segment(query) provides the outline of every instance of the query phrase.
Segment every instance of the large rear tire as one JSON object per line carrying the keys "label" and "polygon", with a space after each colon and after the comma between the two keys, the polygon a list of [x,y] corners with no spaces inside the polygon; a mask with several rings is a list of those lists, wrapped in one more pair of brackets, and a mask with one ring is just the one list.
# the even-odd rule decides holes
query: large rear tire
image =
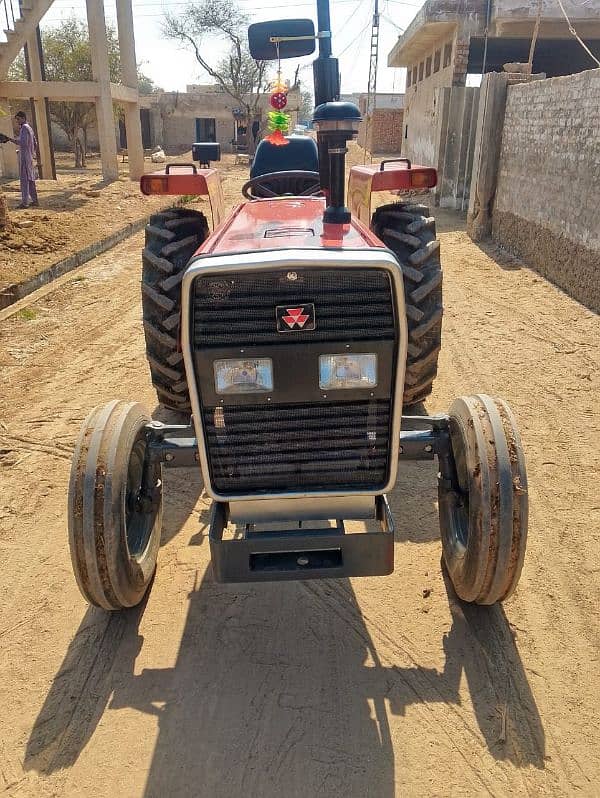
{"label": "large rear tire", "polygon": [[191,409],[182,353],[179,349],[179,329],[181,309],[181,283],[184,271],[191,257],[208,236],[208,225],[204,214],[190,209],[174,208],[152,216],[145,230],[145,247],[143,251],[142,295],[143,319],[147,355],[153,384],[156,390],[158,401],[164,406],[181,413],[190,413]]}
{"label": "large rear tire", "polygon": [[379,207],[373,215],[371,229],[395,254],[402,268],[408,326],[408,352],[403,401],[405,408],[421,402],[430,394],[437,371],[438,358],[441,346],[442,316],[442,274],[439,243],[436,238],[435,220],[429,216],[429,209],[424,205],[405,203],[396,203]]}
{"label": "large rear tire", "polygon": [[73,457],[69,488],[68,511],[69,542],[74,573],[81,592],[89,603],[107,610],[116,610],[137,605],[143,598],[154,574],[160,542],[162,511],[161,463],[147,463],[147,440],[145,428],[150,418],[144,407],[136,403],[113,401],[103,406],[97,406],[83,423]]}
{"label": "large rear tire", "polygon": [[519,580],[525,555],[528,517],[528,494],[525,461],[517,426],[511,410],[503,400],[482,395],[457,398],[449,412],[449,430],[455,473],[453,480],[439,478],[439,512],[444,561],[457,595],[464,601],[487,605],[506,600],[512,594]]}

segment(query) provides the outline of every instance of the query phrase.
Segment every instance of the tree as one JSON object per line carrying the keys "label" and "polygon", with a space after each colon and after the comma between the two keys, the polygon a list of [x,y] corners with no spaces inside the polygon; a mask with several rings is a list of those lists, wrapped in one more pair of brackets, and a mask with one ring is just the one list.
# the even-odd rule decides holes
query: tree
{"label": "tree", "polygon": [[305,122],[311,120],[314,112],[314,101],[312,93],[307,90],[301,90],[301,99],[299,111],[299,117],[300,121]]}
{"label": "tree", "polygon": [[314,100],[312,91],[308,88],[304,88],[306,84],[304,78],[300,78],[300,73],[308,67],[298,64],[295,71],[293,83],[291,89],[300,91],[300,101],[298,109],[298,120],[301,122],[312,120],[314,108]]}
{"label": "tree", "polygon": [[152,79],[145,75],[138,69],[138,90],[139,94],[143,96],[147,96],[152,94],[158,91],[158,88]]}
{"label": "tree", "polygon": [[[260,99],[267,89],[266,82],[266,63],[256,61],[251,57],[247,43],[247,30],[249,19],[232,0],[200,0],[191,4],[179,15],[167,13],[163,29],[166,37],[181,43],[193,52],[202,69],[242,108],[249,128],[255,118],[261,118]],[[215,65],[206,60],[203,49],[204,40],[209,36],[217,37],[224,41],[228,50],[227,55]],[[248,136],[249,147],[253,147],[253,136]]]}
{"label": "tree", "polygon": [[[43,30],[42,43],[47,81],[93,81],[90,43],[87,26],[74,16],[65,20],[55,28]],[[75,156],[75,167],[85,167],[88,129],[95,120],[95,105],[89,102],[55,102],[50,102],[50,112],[52,120],[64,131]],[[114,82],[120,82],[120,62],[118,38],[114,29],[107,25],[107,37],[110,79]],[[15,60],[10,72],[10,80],[27,80],[24,58]],[[140,93],[149,94],[156,88],[150,79],[139,72]]]}

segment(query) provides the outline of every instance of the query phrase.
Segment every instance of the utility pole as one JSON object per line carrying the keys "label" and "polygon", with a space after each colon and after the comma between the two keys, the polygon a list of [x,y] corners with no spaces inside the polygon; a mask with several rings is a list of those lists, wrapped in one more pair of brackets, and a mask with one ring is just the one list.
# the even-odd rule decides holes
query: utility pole
{"label": "utility pole", "polygon": [[366,129],[364,155],[364,162],[366,162],[366,154],[369,143],[369,137],[373,113],[376,107],[377,78],[378,64],[379,34],[379,26],[380,22],[379,13],[379,0],[374,0],[374,10],[371,34],[369,74],[367,100],[365,112],[366,120]]}
{"label": "utility pole", "polygon": [[542,10],[542,0],[538,0],[537,14],[533,33],[532,37],[528,62],[528,70],[527,74],[531,75],[533,71],[533,62],[538,35],[540,26]]}

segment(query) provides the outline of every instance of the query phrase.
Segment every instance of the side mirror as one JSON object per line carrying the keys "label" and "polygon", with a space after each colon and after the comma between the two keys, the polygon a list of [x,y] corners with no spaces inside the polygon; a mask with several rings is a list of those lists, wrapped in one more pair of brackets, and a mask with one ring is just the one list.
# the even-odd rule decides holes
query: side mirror
{"label": "side mirror", "polygon": [[[278,56],[282,59],[296,58],[312,54],[315,49],[315,32],[313,20],[307,19],[290,19],[255,23],[249,26],[248,33],[249,47],[251,55],[256,61],[277,60]],[[284,41],[277,42],[271,40],[283,37]]]}

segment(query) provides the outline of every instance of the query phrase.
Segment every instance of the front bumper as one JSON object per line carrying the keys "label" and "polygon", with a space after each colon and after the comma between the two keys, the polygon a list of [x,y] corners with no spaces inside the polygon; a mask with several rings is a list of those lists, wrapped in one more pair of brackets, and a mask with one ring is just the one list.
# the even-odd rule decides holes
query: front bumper
{"label": "front bumper", "polygon": [[223,540],[223,534],[229,519],[229,507],[228,503],[214,502],[212,509],[209,536],[214,577],[217,582],[255,582],[387,575],[392,573],[394,565],[393,554],[394,529],[393,520],[386,496],[375,496],[375,516],[381,528],[376,532],[347,533],[343,519],[337,520],[335,528],[304,528],[299,522],[297,531],[255,531],[254,524],[246,524],[241,538]]}

